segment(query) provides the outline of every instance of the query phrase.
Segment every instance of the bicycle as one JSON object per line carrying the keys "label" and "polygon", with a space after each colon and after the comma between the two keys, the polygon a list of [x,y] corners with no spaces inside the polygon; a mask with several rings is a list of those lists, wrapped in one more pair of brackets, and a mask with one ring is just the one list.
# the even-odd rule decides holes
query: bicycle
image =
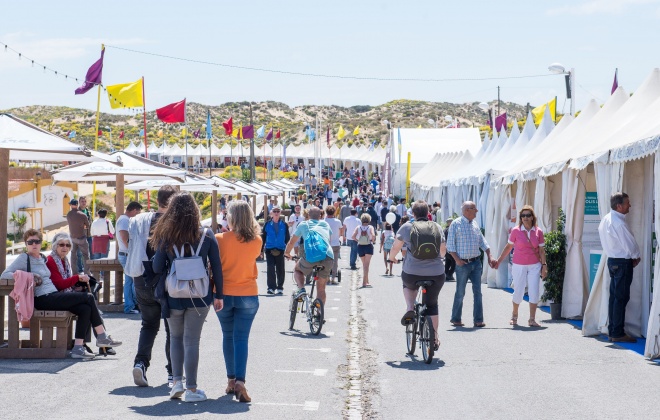
{"label": "bicycle", "polygon": [[414,355],[417,342],[419,342],[422,350],[422,356],[426,364],[430,364],[433,358],[436,349],[435,344],[435,330],[430,315],[426,315],[427,308],[425,304],[421,303],[422,297],[426,292],[426,287],[433,285],[434,281],[425,280],[421,281],[417,281],[416,285],[419,289],[418,297],[415,302],[414,310],[415,314],[412,323],[406,324],[406,336],[408,355]]}
{"label": "bicycle", "polygon": [[[320,265],[314,265],[312,281],[310,292],[297,297],[295,289],[292,293],[290,307],[290,311],[289,330],[293,330],[296,317],[298,312],[305,314],[310,328],[310,332],[314,335],[319,335],[324,323],[324,306],[322,301],[318,298],[314,299],[313,296],[315,286],[318,279],[318,274],[324,267]],[[294,257],[294,262],[300,258]],[[295,282],[295,268],[294,270],[294,284]]]}

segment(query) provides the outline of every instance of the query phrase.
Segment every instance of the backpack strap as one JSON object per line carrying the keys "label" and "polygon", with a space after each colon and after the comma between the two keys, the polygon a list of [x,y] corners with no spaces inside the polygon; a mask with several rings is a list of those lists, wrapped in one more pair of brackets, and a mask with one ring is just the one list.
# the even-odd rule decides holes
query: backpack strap
{"label": "backpack strap", "polygon": [[195,256],[199,256],[200,251],[204,241],[208,228],[204,228],[201,238],[196,251],[195,254]]}

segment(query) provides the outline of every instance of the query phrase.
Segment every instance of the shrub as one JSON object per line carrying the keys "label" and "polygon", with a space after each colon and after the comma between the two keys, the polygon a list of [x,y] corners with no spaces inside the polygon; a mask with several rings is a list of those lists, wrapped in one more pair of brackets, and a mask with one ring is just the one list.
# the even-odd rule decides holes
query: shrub
{"label": "shrub", "polygon": [[566,259],[566,237],[564,233],[565,215],[561,208],[559,211],[559,217],[557,221],[557,229],[549,232],[545,236],[545,244],[546,262],[548,270],[547,276],[544,280],[545,286],[545,291],[541,299],[546,301],[551,300],[556,303],[562,303],[562,298]]}
{"label": "shrub", "polygon": [[289,171],[287,172],[282,172],[282,174],[283,178],[288,179],[297,179],[298,177],[298,173],[295,171]]}

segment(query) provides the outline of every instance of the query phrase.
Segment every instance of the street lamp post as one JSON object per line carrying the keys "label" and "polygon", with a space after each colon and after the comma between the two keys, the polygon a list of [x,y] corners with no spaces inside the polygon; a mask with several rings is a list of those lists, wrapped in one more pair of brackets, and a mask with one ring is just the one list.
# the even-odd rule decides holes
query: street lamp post
{"label": "street lamp post", "polygon": [[554,74],[563,74],[565,75],[567,94],[567,98],[571,100],[570,113],[571,117],[575,115],[575,69],[571,68],[568,72],[563,65],[559,63],[552,63],[548,68],[549,71]]}
{"label": "street lamp post", "polygon": [[490,120],[492,129],[496,132],[494,113],[491,113],[491,111],[494,111],[487,102],[482,102],[478,104],[478,107],[482,110],[487,113],[488,117]]}

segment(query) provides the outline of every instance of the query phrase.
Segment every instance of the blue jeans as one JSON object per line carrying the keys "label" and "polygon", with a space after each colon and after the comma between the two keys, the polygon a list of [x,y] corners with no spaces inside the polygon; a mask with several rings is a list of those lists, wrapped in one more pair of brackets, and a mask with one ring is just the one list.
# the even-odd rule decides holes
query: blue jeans
{"label": "blue jeans", "polygon": [[451,322],[461,322],[462,314],[463,301],[468,280],[472,281],[472,287],[474,298],[473,320],[475,324],[483,322],[483,309],[481,287],[482,263],[479,259],[460,266],[457,265],[455,270],[456,284],[456,290],[452,309]]}
{"label": "blue jeans", "polygon": [[[135,309],[136,303],[136,297],[133,278],[124,273],[124,282],[123,286],[124,298],[124,312],[127,313],[131,310]],[[123,268],[125,268],[127,257],[126,255],[118,255],[118,259]]]}
{"label": "blue jeans", "polygon": [[350,247],[350,256],[349,261],[351,269],[352,268],[356,267],[356,264],[358,253],[357,249],[358,247],[357,241],[353,240],[348,240],[347,242]]}
{"label": "blue jeans", "polygon": [[245,382],[248,354],[248,342],[251,326],[259,307],[259,303],[258,296],[234,296],[224,295],[224,308],[216,314],[220,322],[223,335],[223,351],[227,374],[228,379],[234,379]]}
{"label": "blue jeans", "polygon": [[609,294],[608,316],[609,316],[608,328],[610,337],[619,338],[625,335],[624,331],[626,306],[630,298],[630,288],[633,278],[633,260],[621,258],[608,258],[607,263],[608,268],[611,278]]}

